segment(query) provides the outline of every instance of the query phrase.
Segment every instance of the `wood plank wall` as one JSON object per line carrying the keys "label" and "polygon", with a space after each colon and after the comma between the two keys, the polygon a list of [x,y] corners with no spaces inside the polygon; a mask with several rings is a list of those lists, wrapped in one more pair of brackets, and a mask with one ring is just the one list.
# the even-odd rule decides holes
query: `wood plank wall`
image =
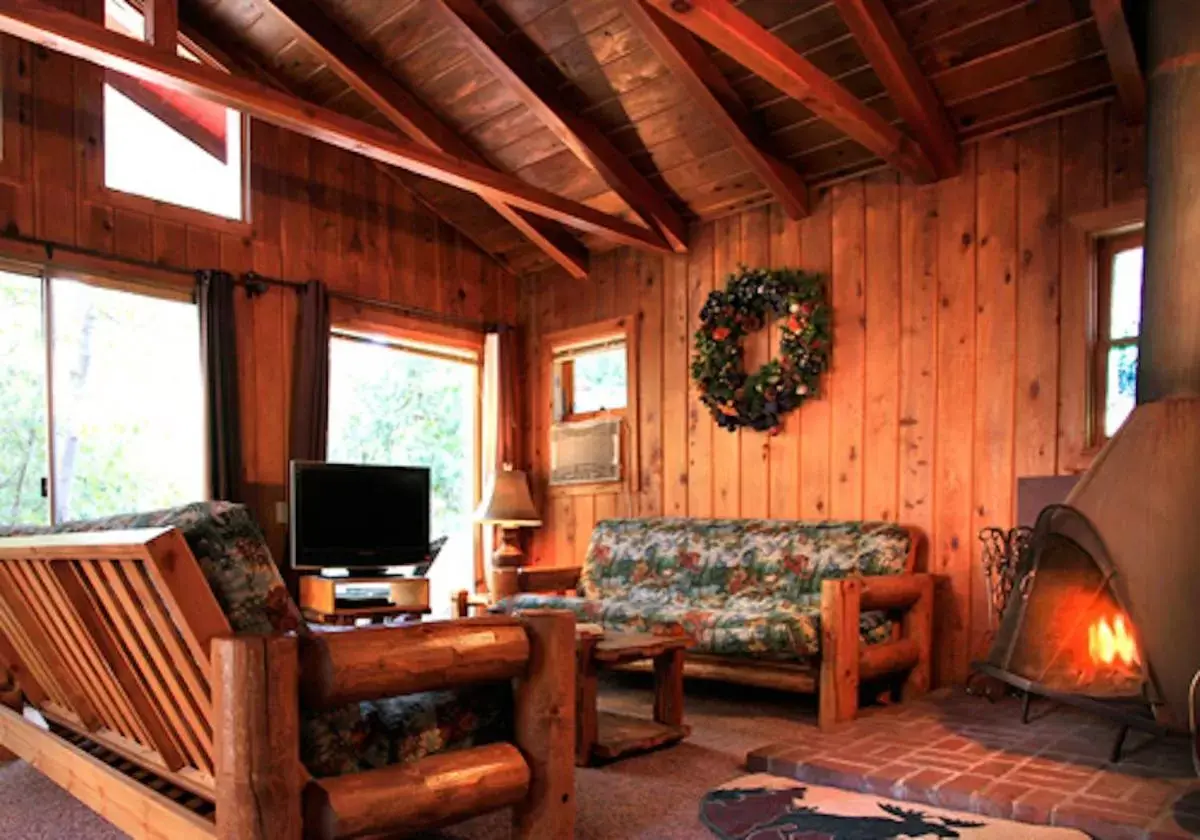
{"label": "wood plank wall", "polygon": [[[323,279],[335,290],[481,320],[516,321],[516,281],[367,160],[255,121],[250,127],[250,222],[236,223],[103,189],[102,72],[89,65],[5,36],[0,43],[4,93],[3,155],[0,164],[0,230],[94,250],[100,253],[179,269],[220,268],[239,273],[250,270],[292,280]],[[296,292],[274,287],[258,298],[237,297],[244,460],[249,499],[280,560],[284,531],[275,516],[275,503],[284,500]],[[58,3],[79,12],[102,13],[103,5],[90,1]],[[0,239],[0,255],[14,253],[13,245]]]}
{"label": "wood plank wall", "polygon": [[[1088,271],[1084,234],[1067,222],[1073,215],[1138,198],[1143,184],[1141,131],[1123,126],[1109,107],[1102,105],[966,146],[960,177],[920,187],[883,173],[841,183],[814,194],[812,215],[795,224],[773,204],[709,223],[694,230],[690,256],[658,258],[623,249],[595,258],[592,279],[578,284],[551,273],[523,281],[521,306],[529,359],[540,359],[540,336],[551,331],[638,311],[641,325],[639,385],[640,490],[635,494],[548,494],[544,485],[550,402],[546,371],[530,366],[528,390],[535,403],[526,429],[535,489],[545,523],[532,537],[530,552],[536,564],[581,563],[593,523],[608,516],[655,515],[897,520],[920,527],[929,538],[922,567],[939,575],[937,614],[937,680],[958,683],[967,677],[969,660],[985,651],[987,620],[976,533],[982,526],[1012,524],[1017,476],[1073,472],[1085,468],[1084,429]],[[720,431],[700,404],[688,373],[692,334],[704,296],[738,265],[795,265],[830,276],[834,319],[833,361],[823,397],[789,416],[781,435]],[[770,337],[761,334],[749,355],[764,358]]]}

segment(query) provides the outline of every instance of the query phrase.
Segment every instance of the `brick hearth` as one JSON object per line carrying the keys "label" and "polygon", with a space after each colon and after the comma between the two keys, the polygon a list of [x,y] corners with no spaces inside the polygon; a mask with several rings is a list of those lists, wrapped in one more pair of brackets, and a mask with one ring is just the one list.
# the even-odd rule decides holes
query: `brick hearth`
{"label": "brick hearth", "polygon": [[1079,828],[1102,840],[1170,840],[1200,836],[1200,781],[1195,777],[1186,742],[1179,739],[1153,741],[1139,732],[1128,735],[1124,760],[1114,765],[1107,760],[1116,732],[1116,725],[1046,701],[1035,701],[1029,725],[1020,724],[1020,703],[1013,698],[993,704],[958,690],[937,692],[913,704],[865,711],[859,720],[829,733],[815,733],[800,743],[776,743],[750,752],[747,769],[811,782],[1020,821]]}

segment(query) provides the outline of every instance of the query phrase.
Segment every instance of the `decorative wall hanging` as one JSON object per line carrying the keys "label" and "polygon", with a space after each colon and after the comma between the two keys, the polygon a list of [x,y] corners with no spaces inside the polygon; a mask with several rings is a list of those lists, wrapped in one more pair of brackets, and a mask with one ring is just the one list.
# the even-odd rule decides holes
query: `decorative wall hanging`
{"label": "decorative wall hanging", "polygon": [[[733,431],[742,426],[777,434],[784,416],[808,398],[818,395],[820,374],[826,369],[831,338],[829,306],[825,303],[825,287],[819,276],[792,269],[743,268],[728,277],[725,289],[711,291],[700,313],[701,326],[695,333],[691,373],[705,404],[721,427]],[[749,375],[743,367],[743,339],[776,319],[780,319],[778,355]]]}

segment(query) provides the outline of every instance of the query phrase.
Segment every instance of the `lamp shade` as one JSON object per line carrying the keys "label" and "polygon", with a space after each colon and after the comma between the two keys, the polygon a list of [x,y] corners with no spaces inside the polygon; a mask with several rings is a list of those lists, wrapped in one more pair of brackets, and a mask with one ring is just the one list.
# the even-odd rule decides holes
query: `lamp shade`
{"label": "lamp shade", "polygon": [[531,497],[525,472],[520,470],[504,469],[495,474],[475,515],[477,521],[511,527],[538,526],[542,524]]}

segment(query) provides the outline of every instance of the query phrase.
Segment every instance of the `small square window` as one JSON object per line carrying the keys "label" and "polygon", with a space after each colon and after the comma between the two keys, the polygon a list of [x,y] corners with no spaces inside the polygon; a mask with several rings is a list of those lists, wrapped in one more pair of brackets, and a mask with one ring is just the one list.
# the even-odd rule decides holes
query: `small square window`
{"label": "small square window", "polygon": [[554,378],[556,386],[556,415],[559,420],[568,421],[623,414],[628,404],[628,382],[626,339],[622,336],[596,340],[584,344],[556,350],[554,354]]}
{"label": "small square window", "polygon": [[[173,204],[236,220],[244,219],[243,192],[242,116],[238,111],[110,71],[104,85],[104,181],[107,188]],[[139,40],[144,39],[145,27],[143,15],[124,0],[106,0],[106,28]],[[182,45],[177,50],[181,57],[200,64],[200,58]]]}

